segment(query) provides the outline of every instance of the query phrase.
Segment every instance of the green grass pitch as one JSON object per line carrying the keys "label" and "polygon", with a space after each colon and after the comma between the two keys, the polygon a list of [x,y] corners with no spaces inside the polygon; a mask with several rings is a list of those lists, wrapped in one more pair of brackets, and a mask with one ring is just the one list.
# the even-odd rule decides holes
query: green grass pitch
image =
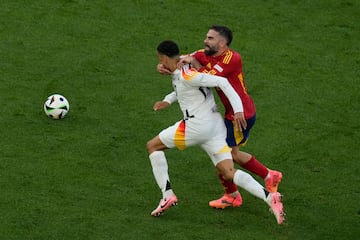
{"label": "green grass pitch", "polygon": [[[359,150],[360,140],[360,3],[354,0],[282,1],[265,0],[239,1],[184,0],[152,1],[148,0],[97,1],[75,0],[3,0],[0,4],[0,239],[69,240],[148,239],[278,239],[282,240],[325,239],[356,239],[360,232]],[[218,211],[208,207],[208,201],[220,196],[222,191],[211,162],[200,148],[196,147],[183,151],[171,150],[167,152],[172,185],[179,199],[179,205],[159,218],[152,218],[149,213],[157,204],[161,195],[153,178],[145,146],[146,142],[164,128],[181,118],[177,104],[162,112],[152,112],[152,105],[171,90],[170,80],[156,72],[156,46],[161,40],[172,39],[179,43],[183,54],[203,47],[203,40],[209,26],[214,24],[226,25],[233,30],[234,38],[231,47],[242,54],[244,71],[248,89],[256,104],[258,119],[245,150],[253,154],[268,167],[281,170],[285,176],[278,190],[282,193],[286,214],[286,224],[279,226],[262,201],[241,190],[245,202],[240,208]],[[63,94],[70,101],[70,111],[65,119],[57,121],[47,117],[43,111],[43,104],[47,97],[55,93]]]}

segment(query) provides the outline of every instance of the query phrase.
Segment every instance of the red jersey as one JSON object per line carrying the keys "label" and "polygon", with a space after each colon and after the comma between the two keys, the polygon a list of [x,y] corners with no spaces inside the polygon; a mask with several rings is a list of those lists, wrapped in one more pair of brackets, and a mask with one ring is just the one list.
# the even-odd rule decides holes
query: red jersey
{"label": "red jersey", "polygon": [[[191,54],[203,67],[198,71],[227,78],[229,82],[241,98],[243,105],[245,118],[248,119],[254,116],[256,109],[253,101],[247,91],[243,74],[242,67],[242,60],[240,54],[230,49],[229,49],[221,55],[216,57],[208,56],[204,53],[204,50],[199,50],[192,54]],[[233,120],[234,113],[230,103],[226,96],[220,89],[216,88],[216,90],[225,108],[225,118],[229,120]]]}

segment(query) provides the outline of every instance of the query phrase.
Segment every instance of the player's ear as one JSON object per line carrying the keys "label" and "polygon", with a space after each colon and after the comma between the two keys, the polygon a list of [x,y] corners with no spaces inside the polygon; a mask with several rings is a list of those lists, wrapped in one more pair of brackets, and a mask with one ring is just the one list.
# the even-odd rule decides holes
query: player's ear
{"label": "player's ear", "polygon": [[220,39],[219,43],[222,48],[227,46],[227,42],[225,38],[221,38],[221,41]]}
{"label": "player's ear", "polygon": [[166,56],[165,55],[158,52],[157,51],[157,55],[159,62],[159,63],[163,63],[164,61]]}

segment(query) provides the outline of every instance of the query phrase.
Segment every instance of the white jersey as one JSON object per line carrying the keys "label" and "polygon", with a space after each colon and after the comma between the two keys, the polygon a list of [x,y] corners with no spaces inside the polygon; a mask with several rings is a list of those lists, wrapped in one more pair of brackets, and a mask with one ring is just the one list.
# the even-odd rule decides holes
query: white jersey
{"label": "white jersey", "polygon": [[172,83],[175,91],[165,97],[164,101],[171,103],[178,101],[181,109],[184,115],[184,119],[191,117],[205,119],[210,112],[216,111],[216,104],[211,89],[208,87],[218,87],[225,93],[233,107],[234,112],[243,112],[243,106],[240,98],[233,88],[232,88],[227,79],[222,77],[201,73],[187,65],[185,65],[182,69],[178,69],[173,72],[172,79]]}
{"label": "white jersey", "polygon": [[215,165],[220,161],[226,159],[232,159],[231,151],[226,142],[226,128],[220,113],[216,111],[216,106],[213,94],[209,87],[217,87],[221,88],[231,102],[235,112],[243,112],[242,103],[240,98],[225,78],[217,76],[200,73],[186,65],[183,69],[173,71],[172,80],[174,91],[166,96],[164,100],[170,103],[176,102],[177,100],[184,115],[184,119],[165,129],[160,132],[159,137],[163,144],[170,148],[176,147],[181,150],[194,145],[200,145],[207,153]]}

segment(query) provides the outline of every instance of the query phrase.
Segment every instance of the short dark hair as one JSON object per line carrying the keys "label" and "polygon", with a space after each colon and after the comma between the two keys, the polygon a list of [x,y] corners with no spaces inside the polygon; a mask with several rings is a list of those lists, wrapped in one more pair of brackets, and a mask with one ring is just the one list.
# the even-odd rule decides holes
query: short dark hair
{"label": "short dark hair", "polygon": [[177,44],[173,41],[169,40],[165,40],[158,45],[157,50],[160,54],[163,54],[169,57],[173,57],[179,55],[179,48]]}
{"label": "short dark hair", "polygon": [[219,35],[223,36],[226,40],[227,42],[227,46],[231,46],[230,45],[232,41],[233,37],[232,31],[228,28],[224,26],[217,25],[214,25],[208,29],[210,30],[210,29],[215,31],[219,33]]}

